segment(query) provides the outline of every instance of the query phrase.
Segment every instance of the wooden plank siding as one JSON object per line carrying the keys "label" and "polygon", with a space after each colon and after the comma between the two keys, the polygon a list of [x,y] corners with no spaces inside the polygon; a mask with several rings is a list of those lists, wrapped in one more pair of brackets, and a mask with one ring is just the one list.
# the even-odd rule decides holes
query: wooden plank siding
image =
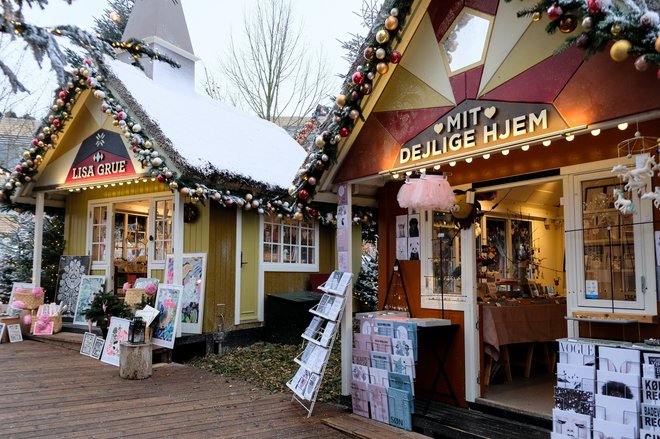
{"label": "wooden plank siding", "polygon": [[[224,208],[211,202],[209,212],[209,236],[208,243],[209,247],[207,263],[207,273],[204,311],[203,332],[212,332],[217,330],[218,321],[217,316],[220,311],[224,314],[225,329],[233,327],[234,318],[235,288],[236,275],[235,271],[236,251],[236,208]],[[225,304],[224,309],[217,308],[217,304]]]}

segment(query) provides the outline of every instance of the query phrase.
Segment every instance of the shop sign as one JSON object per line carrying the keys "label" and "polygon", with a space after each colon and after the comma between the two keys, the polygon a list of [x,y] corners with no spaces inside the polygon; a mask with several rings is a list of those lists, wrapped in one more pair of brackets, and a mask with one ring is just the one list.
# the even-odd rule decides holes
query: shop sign
{"label": "shop sign", "polygon": [[76,184],[93,181],[111,180],[123,176],[131,176],[136,173],[126,147],[120,134],[102,129],[93,134],[83,141],[67,175],[65,184]]}
{"label": "shop sign", "polygon": [[551,104],[514,103],[491,101],[468,100],[463,102],[405,144],[401,148],[393,168],[420,164],[449,158],[453,156],[470,154],[495,146],[513,143],[540,136],[565,130],[568,126]]}

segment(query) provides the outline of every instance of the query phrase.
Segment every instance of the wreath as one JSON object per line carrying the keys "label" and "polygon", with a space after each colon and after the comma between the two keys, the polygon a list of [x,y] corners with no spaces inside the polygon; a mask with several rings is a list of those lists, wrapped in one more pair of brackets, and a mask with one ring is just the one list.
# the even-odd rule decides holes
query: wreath
{"label": "wreath", "polygon": [[194,223],[198,219],[199,215],[199,210],[195,203],[189,202],[184,204],[184,223]]}

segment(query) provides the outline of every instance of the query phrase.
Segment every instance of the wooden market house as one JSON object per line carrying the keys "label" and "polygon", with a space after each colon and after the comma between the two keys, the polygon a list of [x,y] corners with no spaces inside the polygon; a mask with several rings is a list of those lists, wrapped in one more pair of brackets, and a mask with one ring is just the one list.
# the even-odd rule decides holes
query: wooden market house
{"label": "wooden market house", "polygon": [[[579,22],[551,35],[545,31],[550,19],[545,11],[518,18],[518,11],[535,6],[536,2],[493,0],[417,0],[410,2],[391,2],[382,19],[367,39],[338,99],[334,120],[325,125],[329,132],[308,164],[332,147],[336,129],[342,139],[337,146],[337,164],[324,173],[317,189],[321,198],[345,186],[350,194],[375,200],[378,208],[379,258],[379,302],[381,309],[405,310],[415,317],[444,317],[459,327],[456,334],[434,340],[450,350],[444,366],[461,407],[477,403],[550,417],[556,380],[557,339],[568,336],[633,341],[659,337],[655,241],[660,230],[658,210],[651,203],[658,178],[644,180],[641,191],[629,190],[612,168],[624,169],[651,167],[643,154],[655,155],[660,129],[660,88],[655,69],[609,48],[585,60],[585,51],[574,47],[557,54],[568,36],[587,31]],[[456,192],[457,208],[442,210],[402,208],[399,202],[408,182],[429,177],[440,172]],[[416,387],[421,390],[432,388],[433,357],[421,350]],[[304,178],[320,174],[310,165],[298,186],[314,192]],[[448,386],[440,380],[433,392],[448,393]],[[434,396],[438,400],[454,403],[450,397]]]}
{"label": "wooden market house", "polygon": [[[34,279],[40,279],[43,208],[48,206],[65,209],[65,255],[91,255],[91,274],[105,276],[105,289],[120,292],[125,281],[132,283],[138,278],[155,278],[165,282],[166,258],[173,254],[174,269],[172,282],[182,282],[181,262],[184,254],[203,254],[206,258],[205,285],[195,324],[183,333],[209,334],[263,326],[266,294],[309,290],[311,274],[331,272],[334,265],[333,228],[320,228],[318,220],[300,221],[280,215],[264,216],[267,201],[283,196],[307,153],[284,129],[194,92],[195,60],[181,4],[154,0],[136,1],[124,34],[125,41],[136,37],[180,64],[178,70],[162,62],[144,62],[144,72],[130,64],[132,57],[126,52],[98,67],[87,61],[75,72],[72,81],[57,91],[50,115],[4,189],[4,195],[15,202],[36,204]],[[67,303],[71,311],[76,303]]]}

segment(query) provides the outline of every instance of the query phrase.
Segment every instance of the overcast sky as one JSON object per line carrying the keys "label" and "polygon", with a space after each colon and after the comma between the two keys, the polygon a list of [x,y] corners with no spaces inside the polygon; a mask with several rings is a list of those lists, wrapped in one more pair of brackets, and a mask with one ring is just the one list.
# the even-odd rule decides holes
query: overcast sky
{"label": "overcast sky", "polygon": [[[342,58],[343,52],[337,39],[346,40],[350,32],[364,35],[366,31],[360,27],[360,18],[352,13],[360,7],[362,0],[291,0],[296,21],[301,23],[305,46],[310,51],[323,50],[327,57],[329,70],[334,82],[333,93],[338,92],[342,81],[334,75],[340,73],[345,75],[350,65]],[[226,50],[230,32],[236,34],[242,32],[244,11],[250,11],[257,0],[232,1],[228,0],[179,0],[183,6],[195,54],[202,59],[197,64],[197,78],[203,77],[203,70],[205,66],[212,71],[217,70],[217,60]],[[39,25],[73,24],[90,29],[93,24],[93,17],[102,15],[103,11],[107,6],[107,0],[75,0],[70,7],[62,0],[50,0],[50,5],[43,11],[36,9],[26,13],[28,21]],[[18,75],[33,93],[33,100],[36,96],[41,98],[36,106],[42,110],[38,115],[42,117],[44,109],[49,105],[55,85],[54,79],[47,83],[46,71],[36,75],[32,64],[25,62]],[[19,114],[23,112],[20,104],[13,104]]]}

